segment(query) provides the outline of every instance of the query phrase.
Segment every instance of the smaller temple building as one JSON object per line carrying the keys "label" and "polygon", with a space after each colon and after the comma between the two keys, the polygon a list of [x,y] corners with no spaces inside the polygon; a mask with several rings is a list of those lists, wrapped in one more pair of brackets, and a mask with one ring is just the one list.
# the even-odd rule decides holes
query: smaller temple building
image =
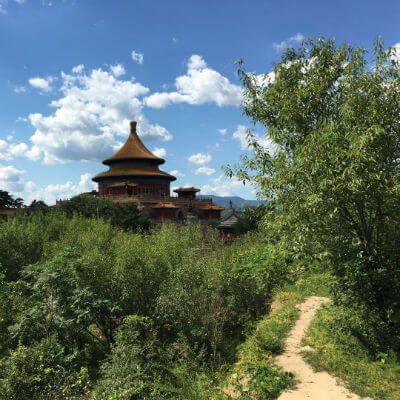
{"label": "smaller temple building", "polygon": [[116,154],[103,161],[105,165],[109,166],[109,170],[101,173],[94,177],[93,181],[98,182],[98,192],[100,197],[106,197],[120,203],[135,202],[141,210],[154,220],[173,220],[198,219],[204,221],[219,221],[224,208],[214,204],[210,198],[199,198],[195,195],[201,190],[193,187],[175,189],[176,196],[171,196],[169,184],[177,179],[173,176],[160,170],[159,166],[165,163],[164,159],[156,156],[147,149],[136,132],[137,125],[134,120],[130,124],[130,134],[126,142]]}

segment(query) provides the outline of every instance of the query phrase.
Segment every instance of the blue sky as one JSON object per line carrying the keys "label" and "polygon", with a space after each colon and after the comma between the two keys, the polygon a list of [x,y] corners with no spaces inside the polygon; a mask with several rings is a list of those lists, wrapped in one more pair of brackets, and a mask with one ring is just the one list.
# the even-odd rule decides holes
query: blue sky
{"label": "blue sky", "polygon": [[[250,199],[255,197],[254,190],[224,176],[220,166],[238,161],[240,155],[247,151],[244,140],[246,130],[252,122],[241,114],[241,87],[235,72],[234,61],[242,57],[248,70],[258,74],[270,72],[285,46],[298,46],[303,37],[322,35],[369,48],[374,38],[380,34],[388,47],[400,43],[400,2],[396,1],[253,1],[135,0],[0,0],[0,188],[22,197],[29,203],[34,199],[43,199],[49,203],[93,188],[91,177],[106,169],[100,162],[116,151],[129,133],[129,120],[137,120],[139,133],[147,147],[167,160],[162,169],[177,176],[176,186],[194,185],[200,188],[202,194],[237,195]],[[264,131],[259,127],[255,130],[261,138]]]}

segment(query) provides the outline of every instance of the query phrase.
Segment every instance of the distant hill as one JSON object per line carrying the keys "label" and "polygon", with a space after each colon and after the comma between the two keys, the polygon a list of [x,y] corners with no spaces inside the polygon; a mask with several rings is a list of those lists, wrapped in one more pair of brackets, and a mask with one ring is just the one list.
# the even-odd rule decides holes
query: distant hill
{"label": "distant hill", "polygon": [[230,208],[229,207],[229,202],[232,201],[233,208],[238,210],[240,209],[245,205],[252,206],[256,206],[264,203],[263,201],[255,200],[247,200],[237,196],[226,196],[226,197],[210,195],[200,195],[199,198],[211,198],[213,202],[214,203],[226,209]]}

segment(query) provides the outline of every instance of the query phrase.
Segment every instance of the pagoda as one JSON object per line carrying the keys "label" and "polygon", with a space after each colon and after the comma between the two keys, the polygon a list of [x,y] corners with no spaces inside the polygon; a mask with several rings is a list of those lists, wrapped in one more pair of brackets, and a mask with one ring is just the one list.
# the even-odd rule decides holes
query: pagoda
{"label": "pagoda", "polygon": [[98,192],[100,197],[107,197],[118,203],[134,202],[151,218],[157,220],[168,219],[172,220],[197,219],[207,221],[220,220],[221,212],[225,209],[212,203],[211,199],[203,198],[195,198],[200,189],[192,188],[180,188],[173,191],[179,195],[171,198],[170,191],[170,183],[176,180],[175,177],[159,169],[159,165],[164,164],[165,160],[155,155],[148,150],[139,137],[136,130],[137,125],[136,121],[130,121],[130,134],[125,143],[117,153],[103,161],[103,164],[109,166],[109,170],[95,176],[92,180],[98,183]]}

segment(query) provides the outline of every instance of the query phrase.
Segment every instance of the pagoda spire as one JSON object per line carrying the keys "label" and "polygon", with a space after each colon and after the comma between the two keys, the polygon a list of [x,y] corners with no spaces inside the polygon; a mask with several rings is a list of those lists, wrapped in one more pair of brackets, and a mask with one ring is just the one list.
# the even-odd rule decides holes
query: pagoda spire
{"label": "pagoda spire", "polygon": [[136,130],[137,122],[132,120],[130,123],[130,134],[127,139],[125,143],[117,153],[102,162],[106,165],[112,165],[116,161],[126,161],[145,160],[154,164],[163,164],[165,160],[155,155],[149,151],[142,141],[138,135]]}

